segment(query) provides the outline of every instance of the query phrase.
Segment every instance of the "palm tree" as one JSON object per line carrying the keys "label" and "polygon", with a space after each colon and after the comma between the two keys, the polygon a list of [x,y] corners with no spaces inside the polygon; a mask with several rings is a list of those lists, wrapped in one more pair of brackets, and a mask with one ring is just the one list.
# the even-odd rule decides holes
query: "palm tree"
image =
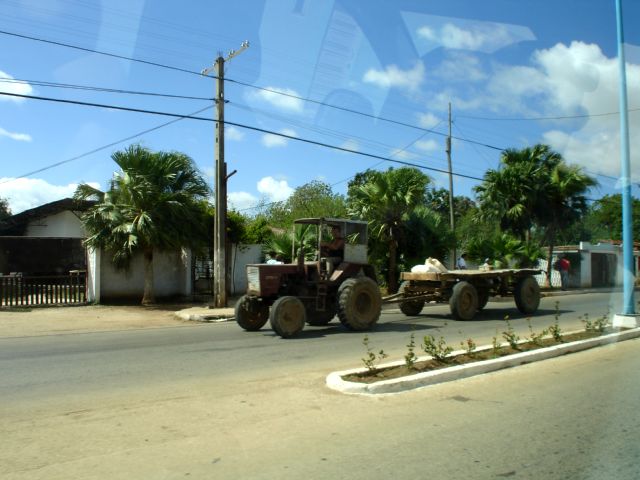
{"label": "palm tree", "polygon": [[385,172],[369,172],[364,183],[349,188],[349,213],[368,221],[371,238],[376,238],[386,244],[388,255],[388,289],[390,293],[394,293],[398,290],[397,266],[397,249],[404,231],[404,224],[411,212],[417,207],[425,203],[426,193],[426,188],[431,179],[415,168],[401,168],[399,169],[390,169]]}
{"label": "palm tree", "polygon": [[568,165],[563,162],[555,166],[549,173],[548,181],[546,185],[546,194],[541,199],[538,214],[538,221],[545,231],[545,240],[549,247],[547,261],[546,283],[550,286],[551,269],[554,245],[559,232],[569,227],[582,218],[588,209],[587,202],[585,195],[589,188],[596,186],[597,182],[594,178],[584,173],[581,167],[574,165]]}
{"label": "palm tree", "polygon": [[192,161],[187,155],[177,152],[153,152],[139,145],[133,145],[122,151],[115,152],[111,157],[121,170],[113,175],[108,192],[103,192],[85,184],[78,185],[74,198],[78,200],[94,199],[98,202],[82,215],[81,219],[89,235],[84,244],[94,248],[101,248],[111,253],[115,265],[120,268],[128,268],[135,253],[142,253],[144,262],[144,290],[142,304],[149,304],[155,301],[153,289],[153,250],[172,250],[206,244],[206,198],[209,193],[209,188]]}
{"label": "palm tree", "polygon": [[551,259],[556,238],[559,231],[569,227],[579,219],[586,211],[586,199],[584,194],[597,183],[593,178],[583,173],[580,167],[567,165],[562,156],[546,145],[537,145],[520,150],[509,149],[502,153],[500,169],[487,171],[483,183],[475,188],[480,207],[481,219],[498,218],[502,229],[510,231],[524,241],[529,241],[531,229],[535,226],[543,231],[545,240],[549,247],[547,278],[548,283],[551,273]]}
{"label": "palm tree", "polygon": [[546,186],[548,182],[549,172],[562,161],[562,157],[548,146],[539,144],[532,147],[528,147],[520,150],[508,149],[503,152],[500,160],[501,164],[498,170],[488,170],[485,174],[483,183],[475,188],[480,208],[479,212],[481,220],[499,219],[501,230],[506,230],[511,232],[522,240],[528,240],[539,208],[540,197],[545,194]]}

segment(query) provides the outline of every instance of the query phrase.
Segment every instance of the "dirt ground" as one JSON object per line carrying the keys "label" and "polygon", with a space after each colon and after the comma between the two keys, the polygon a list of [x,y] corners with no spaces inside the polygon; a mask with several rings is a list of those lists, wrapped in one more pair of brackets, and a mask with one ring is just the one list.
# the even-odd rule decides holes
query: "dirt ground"
{"label": "dirt ground", "polygon": [[87,306],[52,307],[45,308],[0,309],[0,337],[12,337],[105,331],[178,326],[192,323],[177,317],[174,313],[192,305],[163,305],[151,307],[130,306],[89,305]]}

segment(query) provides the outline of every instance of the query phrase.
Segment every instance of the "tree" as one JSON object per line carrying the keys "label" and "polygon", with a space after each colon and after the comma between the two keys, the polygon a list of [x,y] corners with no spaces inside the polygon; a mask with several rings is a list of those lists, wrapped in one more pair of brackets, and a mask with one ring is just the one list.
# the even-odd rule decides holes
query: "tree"
{"label": "tree", "polygon": [[412,211],[425,203],[427,187],[432,179],[415,168],[404,167],[397,169],[391,168],[385,172],[369,171],[365,172],[364,181],[350,184],[348,194],[348,205],[349,213],[369,222],[370,237],[377,240],[386,246],[386,253],[388,260],[387,285],[390,293],[395,293],[398,287],[397,270],[397,262],[398,246],[404,236],[405,230],[405,223]]}
{"label": "tree", "polygon": [[[450,218],[449,197],[449,190],[442,188],[438,189],[432,189],[427,192],[427,206],[432,210],[448,220]],[[459,219],[463,217],[471,210],[475,208],[475,202],[471,199],[465,196],[454,196],[453,200],[454,218],[457,225]]]}
{"label": "tree", "polygon": [[272,204],[266,212],[266,216],[272,226],[283,228],[291,226],[294,220],[300,218],[323,217],[331,217],[340,218],[346,216],[346,206],[344,197],[342,195],[334,194],[330,185],[320,181],[315,180],[295,189],[292,195],[285,201]]}
{"label": "tree", "polygon": [[177,152],[153,152],[139,145],[133,145],[124,150],[113,153],[112,158],[121,170],[113,175],[108,192],[102,192],[86,184],[79,185],[73,197],[79,200],[97,199],[97,203],[82,215],[81,219],[89,235],[85,242],[90,247],[104,249],[112,254],[114,263],[117,267],[128,268],[133,256],[138,253],[143,254],[144,268],[144,290],[142,305],[155,302],[153,287],[153,250],[172,250],[184,247],[194,247],[207,245],[207,209],[206,198],[210,192],[206,182],[200,174],[192,160],[185,154]]}
{"label": "tree", "polygon": [[[601,239],[614,240],[622,240],[622,194],[615,194],[613,195],[606,195],[593,203],[589,211],[585,220],[585,227],[591,231],[595,240]],[[632,198],[632,222],[633,238],[637,239],[640,238],[640,200],[636,198]]]}
{"label": "tree", "polygon": [[520,150],[508,149],[502,153],[499,170],[490,169],[486,172],[482,184],[474,188],[476,193],[480,209],[479,214],[481,219],[485,220],[498,219],[502,231],[507,230],[523,240],[530,238],[531,230],[535,223],[536,215],[540,207],[540,197],[545,194],[545,187],[549,182],[549,176],[552,169],[563,160],[559,153],[552,151],[548,145],[537,145]]}
{"label": "tree", "polygon": [[549,247],[547,275],[547,281],[550,286],[553,249],[559,232],[571,226],[583,217],[587,210],[587,201],[585,195],[589,188],[597,185],[596,180],[583,172],[581,167],[560,162],[549,172],[546,188],[546,195],[541,196],[537,213],[538,222],[545,231],[546,242]]}
{"label": "tree", "polygon": [[532,228],[537,227],[543,235],[543,239],[549,247],[547,278],[548,282],[551,274],[551,258],[558,232],[575,224],[586,211],[586,191],[598,183],[593,178],[585,174],[580,167],[567,165],[561,155],[546,145],[536,145],[533,147],[520,150],[509,149],[502,153],[500,169],[487,171],[482,184],[475,188],[480,208],[480,219],[486,220],[494,218],[499,221],[501,229],[512,233],[525,242],[530,241]]}
{"label": "tree", "polygon": [[0,221],[2,221],[11,216],[12,216],[12,213],[9,207],[8,200],[3,198],[0,198]]}

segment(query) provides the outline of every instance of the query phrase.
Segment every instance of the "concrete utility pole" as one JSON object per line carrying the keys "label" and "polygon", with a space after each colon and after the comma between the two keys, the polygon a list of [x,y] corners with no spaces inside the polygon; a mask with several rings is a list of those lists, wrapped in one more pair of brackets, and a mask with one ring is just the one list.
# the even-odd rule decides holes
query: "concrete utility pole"
{"label": "concrete utility pole", "polygon": [[621,0],[616,0],[616,16],[619,74],[620,143],[622,198],[622,218],[623,230],[622,235],[623,245],[623,262],[624,266],[623,277],[623,313],[614,315],[613,326],[634,328],[639,326],[638,320],[639,316],[635,313],[634,298],[634,262],[633,251],[634,247],[633,236],[631,189],[630,151],[629,142],[627,88],[624,42],[622,4]]}
{"label": "concrete utility pole", "polygon": [[226,229],[227,207],[227,170],[224,155],[224,108],[225,104],[224,93],[224,67],[225,61],[229,60],[249,47],[249,41],[244,41],[238,51],[230,51],[226,59],[219,55],[213,66],[203,70],[201,74],[206,75],[213,71],[217,72],[216,92],[215,101],[216,105],[215,142],[215,204],[213,278],[214,307],[227,307],[227,260]]}
{"label": "concrete utility pole", "polygon": [[[448,162],[449,184],[449,202],[450,224],[451,231],[455,234],[454,203],[453,182],[452,172],[451,149],[451,129],[452,125],[451,118],[451,103],[448,104],[448,116],[449,132],[446,141],[446,150]],[[451,266],[452,270],[456,268],[456,250],[455,239],[454,242],[451,255],[452,255]]]}

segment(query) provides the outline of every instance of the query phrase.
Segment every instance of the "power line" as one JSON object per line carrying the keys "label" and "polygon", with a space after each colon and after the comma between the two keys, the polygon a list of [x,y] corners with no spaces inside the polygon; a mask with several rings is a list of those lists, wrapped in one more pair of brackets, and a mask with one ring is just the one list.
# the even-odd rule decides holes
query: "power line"
{"label": "power line", "polygon": [[[447,134],[440,132],[384,117],[377,116],[344,107],[334,105],[324,102],[264,87],[254,85],[227,77],[225,80],[243,86],[315,104],[365,117],[422,131],[445,137],[449,136]],[[212,75],[203,75],[199,72],[163,64],[133,58],[78,46],[55,41],[47,40],[31,36],[0,30],[0,34],[8,35],[39,42],[56,45],[111,57],[182,72],[216,79],[219,77]],[[478,145],[491,149],[502,151],[506,149],[482,142],[455,137],[450,137],[457,140]]]}
{"label": "power line", "polygon": [[0,92],[0,95],[17,97],[61,103],[95,107],[102,108],[140,113],[153,114],[157,115],[181,118],[188,118],[194,120],[214,121],[212,119],[190,115],[183,115],[165,112],[143,109],[139,109],[130,107],[126,107],[89,102],[85,102],[81,101],[38,96],[20,94],[5,92]]}
{"label": "power line", "polygon": [[104,87],[81,85],[61,83],[35,80],[0,78],[0,82],[5,83],[9,83],[26,84],[46,87],[71,89],[112,93],[127,94],[168,98],[195,100],[204,101],[214,101],[213,97],[201,97],[153,92],[147,92],[119,89],[115,89]]}
{"label": "power line", "polygon": [[133,139],[156,130],[160,129],[184,119],[192,116],[212,108],[212,106],[210,105],[181,118],[177,118],[165,123],[137,133],[127,137],[97,148],[90,151],[62,161],[54,163],[38,169],[4,181],[0,182],[0,185],[12,182],[18,179],[39,173],[82,158],[122,143]]}
{"label": "power line", "polygon": [[[221,123],[228,125],[286,138],[292,140],[340,151],[414,167],[442,173],[449,173],[447,170],[439,169],[422,165],[373,154],[362,152],[317,141],[294,136],[257,127],[225,120]],[[53,98],[49,97],[35,96],[4,92],[0,92],[1,95],[55,102],[60,103],[103,108],[140,113],[150,114],[195,120],[214,122],[216,120],[210,118],[179,114],[120,106]],[[464,178],[482,181],[480,178],[458,173],[453,173],[453,175]]]}
{"label": "power line", "polygon": [[191,74],[202,76],[200,72],[193,71],[160,63],[143,60],[97,50],[78,46],[50,40],[43,39],[27,35],[4,31],[5,30],[0,30],[0,34],[22,38],[43,43],[55,45],[101,55],[108,56],[114,58],[141,63],[152,66],[159,67]]}
{"label": "power line", "polygon": [[[481,116],[455,115],[459,118],[462,118],[491,121],[528,121],[551,120],[560,120],[575,119],[597,117],[619,115],[619,110],[614,112],[592,114],[587,114],[568,116],[551,116],[543,117],[545,116],[533,117],[485,117]],[[640,108],[634,108],[630,109],[627,109],[627,112],[633,112],[640,111]]]}

